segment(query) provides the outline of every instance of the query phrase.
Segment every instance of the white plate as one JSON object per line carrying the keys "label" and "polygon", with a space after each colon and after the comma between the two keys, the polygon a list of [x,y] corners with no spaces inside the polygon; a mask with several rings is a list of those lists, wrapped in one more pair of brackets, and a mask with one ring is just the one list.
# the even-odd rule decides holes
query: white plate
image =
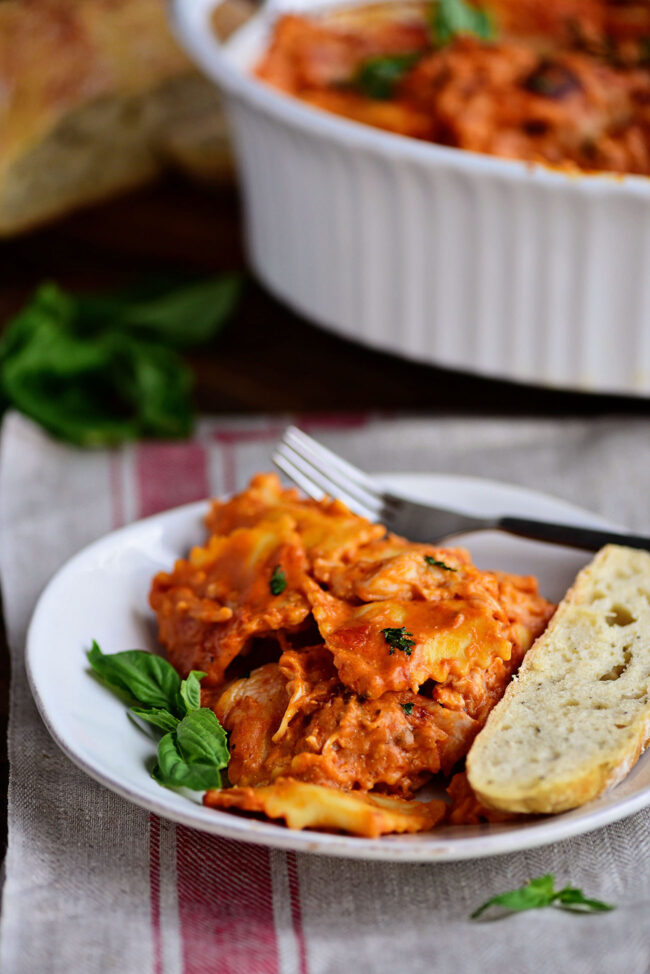
{"label": "white plate", "polygon": [[[27,637],[27,670],[35,700],[52,737],[69,757],[88,774],[118,794],[166,818],[224,836],[272,846],[347,857],[401,861],[465,859],[530,848],[591,830],[629,815],[650,804],[650,753],[645,755],[621,785],[591,804],[561,815],[519,823],[442,828],[429,834],[389,836],[374,840],[338,835],[291,831],[283,827],[204,808],[197,799],[159,787],[146,770],[154,753],[153,740],[128,719],[124,704],[90,676],[85,653],[94,638],[107,654],[129,648],[157,649],[155,620],[146,602],[151,579],[157,571],[170,569],[175,559],[204,538],[202,519],[207,504],[199,503],[172,510],[121,529],[92,544],[68,562],[51,581],[38,602]],[[424,500],[451,500],[476,513],[506,513],[597,526],[604,522],[568,503],[519,488],[471,478],[437,475],[402,475],[383,478],[394,488]],[[536,574],[543,594],[558,601],[588,556],[570,549],[524,541],[498,533],[486,532],[462,537],[480,567]]]}

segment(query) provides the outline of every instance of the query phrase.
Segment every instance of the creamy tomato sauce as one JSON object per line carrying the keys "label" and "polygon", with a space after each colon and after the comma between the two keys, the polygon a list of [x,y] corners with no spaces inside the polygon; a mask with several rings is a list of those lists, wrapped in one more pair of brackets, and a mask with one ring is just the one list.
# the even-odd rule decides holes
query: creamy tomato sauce
{"label": "creamy tomato sauce", "polygon": [[491,29],[459,32],[449,35],[436,23],[436,6],[410,3],[363,7],[316,17],[288,15],[277,20],[269,48],[255,69],[258,78],[317,107],[392,132],[458,148],[558,167],[650,175],[650,4],[644,0],[490,0],[484,9]]}
{"label": "creamy tomato sauce", "polygon": [[[154,578],[150,598],[169,659],[184,677],[193,669],[204,671],[203,706],[211,706],[229,735],[231,757],[227,774],[233,789],[208,794],[208,805],[282,816],[287,821],[334,827],[345,821],[362,834],[430,828],[445,812],[445,805],[418,808],[411,802],[418,789],[439,772],[447,774],[463,759],[535,637],[545,628],[554,607],[539,595],[534,578],[479,571],[465,550],[411,543],[358,516],[337,501],[310,501],[283,487],[275,476],[258,474],[245,491],[226,502],[214,501],[206,522],[210,537],[170,571]],[[354,804],[326,801],[322,808],[323,788],[396,800],[397,805]],[[467,787],[452,789],[457,819],[483,814],[468,798]],[[297,812],[302,796],[311,808],[305,819]]]}

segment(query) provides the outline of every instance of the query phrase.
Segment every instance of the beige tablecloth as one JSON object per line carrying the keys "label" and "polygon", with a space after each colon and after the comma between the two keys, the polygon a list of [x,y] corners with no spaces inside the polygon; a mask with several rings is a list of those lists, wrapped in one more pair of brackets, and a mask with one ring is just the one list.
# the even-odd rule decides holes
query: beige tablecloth
{"label": "beige tablecloth", "polygon": [[[88,542],[128,520],[213,493],[241,487],[255,470],[269,468],[269,452],[285,418],[203,421],[193,442],[182,444],[143,444],[120,451],[85,453],[54,443],[23,418],[11,414],[5,421],[0,454],[0,567],[13,669],[9,741],[12,770],[9,805],[9,840],[0,945],[0,970],[5,974],[108,974],[343,974],[443,974],[565,972],[572,974],[647,974],[650,969],[650,810],[582,838],[527,852],[459,864],[395,865],[336,860],[243,845],[167,823],[112,794],[77,770],[58,750],[40,722],[26,682],[23,659],[26,626],[40,590],[63,561]],[[548,490],[636,529],[650,531],[650,422],[643,420],[558,422],[310,417],[304,425],[333,448],[370,470],[441,471],[487,476]],[[547,871],[619,906],[612,914],[581,917],[546,909],[487,924],[471,923],[467,915],[482,900]]]}

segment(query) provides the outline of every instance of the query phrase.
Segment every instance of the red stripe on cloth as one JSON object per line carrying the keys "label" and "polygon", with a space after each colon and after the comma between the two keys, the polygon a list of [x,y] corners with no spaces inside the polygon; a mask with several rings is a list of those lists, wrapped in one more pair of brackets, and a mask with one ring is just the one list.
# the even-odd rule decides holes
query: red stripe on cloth
{"label": "red stripe on cloth", "polygon": [[305,939],[302,922],[302,914],[300,898],[300,889],[296,855],[293,851],[286,854],[291,915],[294,934],[298,948],[299,974],[308,974],[308,969]]}
{"label": "red stripe on cloth", "polygon": [[179,909],[184,974],[277,974],[279,962],[273,911],[271,872],[268,851],[262,848],[221,838],[178,826],[177,831]]}
{"label": "red stripe on cloth", "polygon": [[[252,428],[240,427],[234,430],[220,427],[214,428],[211,435],[213,440],[219,444],[223,477],[224,492],[231,493],[244,484],[238,485],[237,480],[236,447],[240,445],[248,445],[262,443],[269,441],[274,442],[281,436],[287,424],[273,424],[263,428],[256,426]],[[270,466],[270,456],[269,462],[262,465],[266,468]]]}
{"label": "red stripe on cloth", "polygon": [[153,958],[153,974],[162,974],[163,970],[160,906],[160,822],[157,816],[150,814],[149,819],[150,874],[150,899],[152,934]]}
{"label": "red stripe on cloth", "polygon": [[[250,427],[240,426],[235,429],[217,427],[212,429],[211,438],[221,446],[221,458],[225,492],[230,493],[243,485],[238,485],[237,480],[236,447],[240,445],[262,444],[269,441],[274,442],[282,436],[287,424],[274,422],[262,428],[257,425]],[[370,421],[370,413],[312,413],[296,415],[290,420],[306,431],[328,430],[333,431],[339,430],[361,429]],[[264,467],[271,467],[269,453],[269,461]]]}
{"label": "red stripe on cloth", "polygon": [[[166,509],[206,497],[209,492],[205,450],[197,443],[178,444],[156,443],[142,443],[137,448],[135,464],[138,517],[148,516]],[[149,866],[152,950],[153,954],[153,974],[162,974],[163,968],[160,897],[160,821],[154,814],[149,816],[150,861]]]}
{"label": "red stripe on cloth", "polygon": [[[160,922],[160,822],[157,816],[150,814],[148,822],[149,826],[149,872],[150,894],[150,910],[152,934],[153,974],[163,974],[161,927]],[[116,450],[109,458],[109,483],[112,511],[113,528],[121,527],[125,522],[125,508],[123,492],[123,475],[124,453]]]}
{"label": "red stripe on cloth", "polygon": [[267,440],[278,438],[282,433],[286,427],[286,423],[281,423],[262,428],[255,426],[252,428],[245,428],[229,429],[217,428],[212,431],[212,438],[219,443],[236,445],[261,443]]}
{"label": "red stripe on cloth", "polygon": [[209,493],[209,485],[205,450],[203,446],[195,442],[189,442],[184,444],[168,443],[145,443],[138,446],[136,458],[136,473],[138,489],[138,500],[139,516],[148,516],[176,506],[205,498]]}
{"label": "red stripe on cloth", "polygon": [[[177,879],[181,946],[185,974],[278,974],[278,955],[273,910],[270,859],[266,849],[231,842],[177,826]],[[209,484],[206,450],[196,442],[184,444],[144,444],[137,449],[136,469],[139,515],[143,516],[208,496]],[[160,896],[156,894],[156,874],[160,883],[159,851],[158,858],[152,853],[150,865],[152,900],[152,934],[156,958],[156,904],[158,909],[158,930],[160,925]],[[234,467],[225,473],[230,482],[234,477]],[[221,443],[222,447],[234,451],[234,444]]]}
{"label": "red stripe on cloth", "polygon": [[[288,420],[303,429],[341,431],[362,428],[367,425],[371,417],[368,413],[308,413],[294,415]],[[249,428],[242,426],[235,429],[223,428],[217,428],[212,431],[212,438],[221,443],[228,443],[233,445],[262,443],[268,440],[272,440],[280,437],[286,428],[287,422],[274,422],[262,428],[256,425]]]}

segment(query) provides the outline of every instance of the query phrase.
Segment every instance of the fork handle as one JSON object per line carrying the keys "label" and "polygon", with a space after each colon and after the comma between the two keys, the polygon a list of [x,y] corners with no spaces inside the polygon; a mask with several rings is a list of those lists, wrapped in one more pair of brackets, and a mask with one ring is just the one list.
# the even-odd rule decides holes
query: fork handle
{"label": "fork handle", "polygon": [[577,527],[515,517],[502,517],[496,523],[497,528],[511,534],[531,539],[594,551],[598,550],[606,544],[616,544],[650,551],[650,537],[631,535],[616,532]]}

